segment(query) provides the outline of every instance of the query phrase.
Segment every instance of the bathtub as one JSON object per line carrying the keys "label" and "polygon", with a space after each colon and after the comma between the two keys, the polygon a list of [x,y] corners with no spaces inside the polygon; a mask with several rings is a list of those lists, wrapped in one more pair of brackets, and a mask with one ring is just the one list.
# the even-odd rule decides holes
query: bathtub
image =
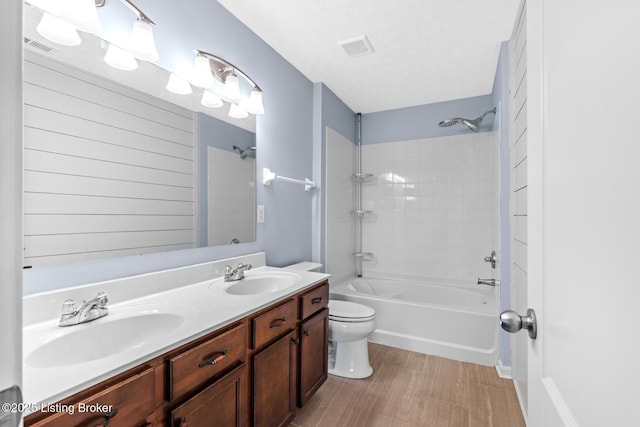
{"label": "bathtub", "polygon": [[492,292],[493,288],[475,288],[442,282],[426,283],[415,281],[364,277],[351,279],[330,289],[330,298],[351,301],[372,307],[376,312],[377,330],[368,338],[372,342],[443,357],[490,366],[496,366],[498,358],[498,307]]}

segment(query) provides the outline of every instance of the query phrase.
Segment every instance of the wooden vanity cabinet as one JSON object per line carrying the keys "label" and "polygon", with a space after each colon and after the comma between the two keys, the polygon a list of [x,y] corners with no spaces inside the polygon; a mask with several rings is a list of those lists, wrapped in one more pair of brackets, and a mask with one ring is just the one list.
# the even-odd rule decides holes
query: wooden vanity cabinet
{"label": "wooden vanity cabinet", "polygon": [[301,324],[300,342],[299,389],[298,401],[300,408],[308,401],[328,377],[328,310],[326,308]]}
{"label": "wooden vanity cabinet", "polygon": [[[42,411],[26,416],[24,426],[29,427],[92,427],[98,425],[107,425],[111,427],[249,427],[269,427],[286,426],[295,416],[298,406],[303,406],[327,378],[328,314],[328,282],[319,284],[160,356],[62,400],[59,405],[74,405],[75,413]],[[76,409],[82,404],[111,405],[117,412],[103,410],[80,412]]]}
{"label": "wooden vanity cabinet", "polygon": [[130,371],[116,377],[114,381],[108,380],[83,392],[48,407],[43,411],[32,414],[25,419],[25,426],[44,427],[61,427],[107,425],[114,427],[134,427],[151,425],[147,420],[153,413],[156,405],[154,393],[155,379],[153,367],[145,366],[142,370]]}

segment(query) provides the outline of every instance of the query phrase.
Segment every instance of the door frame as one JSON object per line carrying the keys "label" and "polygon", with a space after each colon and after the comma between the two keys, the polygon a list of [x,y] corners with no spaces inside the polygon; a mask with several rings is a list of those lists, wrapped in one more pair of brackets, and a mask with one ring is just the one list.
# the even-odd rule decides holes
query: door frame
{"label": "door frame", "polygon": [[[22,154],[23,115],[22,78],[22,2],[9,1],[0,3],[0,48],[3,58],[0,68],[0,91],[3,95],[0,99],[0,198],[2,205],[0,212],[0,294],[0,344],[4,350],[0,352],[0,391],[16,386],[22,387],[22,214],[23,210],[22,185],[23,167]],[[0,413],[0,419],[7,413]]]}

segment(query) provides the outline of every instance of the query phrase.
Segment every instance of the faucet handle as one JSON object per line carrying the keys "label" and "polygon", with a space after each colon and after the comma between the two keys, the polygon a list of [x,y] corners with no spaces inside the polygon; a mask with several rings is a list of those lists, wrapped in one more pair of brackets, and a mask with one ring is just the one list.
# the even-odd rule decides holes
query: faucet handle
{"label": "faucet handle", "polygon": [[108,302],[108,297],[106,293],[104,292],[99,292],[96,297],[98,300],[98,307],[101,308],[105,308]]}
{"label": "faucet handle", "polygon": [[76,310],[76,304],[74,300],[72,299],[67,299],[63,302],[61,310],[62,315],[63,314],[70,314],[75,312]]}

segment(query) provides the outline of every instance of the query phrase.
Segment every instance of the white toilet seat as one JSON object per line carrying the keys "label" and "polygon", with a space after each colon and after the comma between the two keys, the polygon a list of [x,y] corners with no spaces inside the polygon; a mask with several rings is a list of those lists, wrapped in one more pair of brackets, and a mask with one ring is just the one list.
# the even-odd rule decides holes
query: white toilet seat
{"label": "white toilet seat", "polygon": [[373,308],[360,304],[352,302],[339,300],[329,300],[329,319],[340,322],[347,322],[352,323],[369,321],[375,318],[375,311]]}

